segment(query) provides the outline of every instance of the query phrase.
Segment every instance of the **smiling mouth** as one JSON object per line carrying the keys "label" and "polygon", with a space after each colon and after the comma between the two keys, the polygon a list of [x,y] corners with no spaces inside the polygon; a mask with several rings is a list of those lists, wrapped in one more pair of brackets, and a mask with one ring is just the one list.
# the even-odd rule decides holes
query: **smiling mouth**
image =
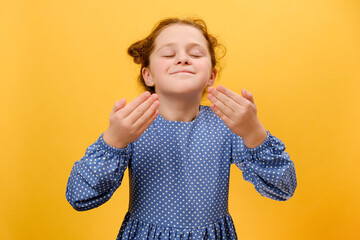
{"label": "smiling mouth", "polygon": [[174,74],[195,74],[193,72],[187,71],[179,71],[171,73],[171,75]]}

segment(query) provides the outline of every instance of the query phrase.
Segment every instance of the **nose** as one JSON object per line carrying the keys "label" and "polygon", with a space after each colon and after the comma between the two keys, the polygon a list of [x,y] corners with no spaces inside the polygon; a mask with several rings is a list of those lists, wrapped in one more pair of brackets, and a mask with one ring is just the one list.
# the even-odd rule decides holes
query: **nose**
{"label": "nose", "polygon": [[183,54],[179,54],[176,60],[176,63],[182,65],[187,65],[191,64],[191,61],[189,57],[186,53],[181,53]]}

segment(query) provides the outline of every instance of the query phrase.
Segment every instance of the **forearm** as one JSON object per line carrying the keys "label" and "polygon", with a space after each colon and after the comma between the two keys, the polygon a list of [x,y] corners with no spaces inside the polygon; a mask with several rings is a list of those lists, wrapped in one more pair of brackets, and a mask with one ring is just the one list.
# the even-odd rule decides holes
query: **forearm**
{"label": "forearm", "polygon": [[256,127],[254,127],[254,130],[250,131],[247,135],[243,136],[242,137],[244,143],[247,148],[254,148],[260,145],[266,140],[267,136],[267,132],[266,130],[260,122],[259,121]]}
{"label": "forearm", "polygon": [[[257,191],[262,195],[275,200],[288,200],[293,194],[297,185],[294,164],[291,160],[288,153],[285,150],[285,145],[278,139],[267,132],[267,137],[265,141],[255,148],[247,148],[241,147],[241,141],[237,139],[239,143],[235,144],[236,148],[233,155],[235,164],[242,170],[244,179],[254,184]],[[244,149],[244,151],[239,151],[236,149]]]}
{"label": "forearm", "polygon": [[84,157],[75,163],[71,172],[66,189],[66,197],[70,204],[77,210],[87,210],[99,206],[108,200],[116,189],[120,186],[123,176],[127,166],[129,157],[125,149],[116,149],[106,144],[101,137],[94,143],[90,146],[89,146]]}

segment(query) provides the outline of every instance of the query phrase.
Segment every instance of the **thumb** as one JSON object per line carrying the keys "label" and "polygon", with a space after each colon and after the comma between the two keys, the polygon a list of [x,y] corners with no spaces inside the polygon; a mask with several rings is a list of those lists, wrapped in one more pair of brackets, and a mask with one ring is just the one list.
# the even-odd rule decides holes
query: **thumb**
{"label": "thumb", "polygon": [[255,104],[253,96],[250,92],[245,90],[244,88],[243,90],[242,88],[241,93],[243,96],[245,98],[254,104]]}
{"label": "thumb", "polygon": [[112,110],[111,114],[112,114],[123,108],[126,104],[126,100],[124,97],[123,99],[116,101]]}

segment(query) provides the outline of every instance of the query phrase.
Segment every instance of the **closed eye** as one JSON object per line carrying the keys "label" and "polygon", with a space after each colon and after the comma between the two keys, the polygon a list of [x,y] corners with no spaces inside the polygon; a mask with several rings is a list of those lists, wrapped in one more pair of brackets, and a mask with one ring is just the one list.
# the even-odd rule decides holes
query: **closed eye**
{"label": "closed eye", "polygon": [[202,51],[196,48],[194,49],[192,49],[189,53],[190,56],[193,57],[198,58],[203,56],[203,55]]}
{"label": "closed eye", "polygon": [[190,54],[191,58],[192,57],[198,58],[203,56],[200,54]]}

